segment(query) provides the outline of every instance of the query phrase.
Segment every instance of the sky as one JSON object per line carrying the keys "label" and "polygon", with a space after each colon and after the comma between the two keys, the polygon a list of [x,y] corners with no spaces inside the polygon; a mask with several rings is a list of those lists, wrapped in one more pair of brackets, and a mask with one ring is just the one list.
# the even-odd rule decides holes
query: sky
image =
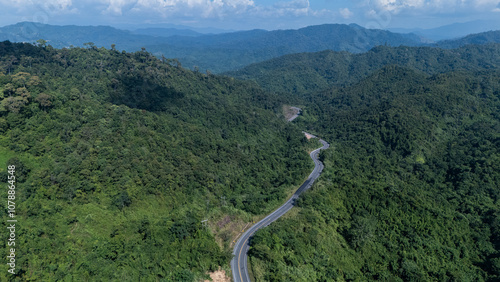
{"label": "sky", "polygon": [[161,25],[172,24],[196,27],[209,27],[230,30],[267,29],[267,30],[300,28],[305,26],[329,23],[355,23],[368,28],[386,29],[391,28],[431,28],[458,22],[465,22],[477,20],[492,20],[497,22],[500,30],[500,0],[339,0],[181,0],[0,0],[0,27],[24,21],[30,21],[56,25],[109,25],[117,27],[130,27],[148,24]]}

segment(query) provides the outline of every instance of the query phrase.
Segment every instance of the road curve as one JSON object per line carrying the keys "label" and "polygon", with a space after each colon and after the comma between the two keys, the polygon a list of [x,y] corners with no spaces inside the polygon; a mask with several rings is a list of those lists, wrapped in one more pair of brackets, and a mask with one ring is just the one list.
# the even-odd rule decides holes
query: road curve
{"label": "road curve", "polygon": [[[257,230],[267,226],[279,218],[291,209],[294,205],[295,201],[299,196],[303,192],[310,188],[313,183],[319,176],[323,169],[324,165],[318,158],[320,150],[328,149],[329,145],[326,141],[319,139],[323,146],[311,152],[310,156],[313,160],[315,164],[315,168],[304,183],[300,187],[287,202],[260,221],[252,226],[245,232],[242,235],[236,243],[233,252],[233,258],[231,261],[231,266],[234,282],[249,282],[250,280],[248,272],[247,259],[247,253],[249,249],[249,240]],[[317,138],[314,135],[313,138]]]}
{"label": "road curve", "polygon": [[290,107],[290,109],[293,109],[297,111],[298,112],[287,120],[289,122],[290,122],[297,118],[300,114],[302,110],[301,108],[295,107]]}

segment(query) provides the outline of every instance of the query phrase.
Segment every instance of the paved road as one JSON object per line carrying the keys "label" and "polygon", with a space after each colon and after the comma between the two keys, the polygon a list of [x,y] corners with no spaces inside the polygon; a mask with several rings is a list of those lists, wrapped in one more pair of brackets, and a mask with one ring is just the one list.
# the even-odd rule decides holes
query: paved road
{"label": "paved road", "polygon": [[329,148],[329,144],[323,140],[319,139],[323,146],[311,152],[310,156],[313,160],[315,164],[315,168],[308,178],[285,204],[248,229],[239,239],[235,245],[233,252],[233,258],[231,261],[231,266],[234,282],[245,282],[250,281],[247,264],[247,253],[249,249],[249,240],[256,231],[267,226],[279,218],[291,209],[294,205],[295,201],[299,196],[303,192],[310,188],[314,181],[318,178],[324,167],[322,162],[318,158],[320,150]]}
{"label": "paved road", "polygon": [[290,122],[297,118],[300,114],[301,112],[301,108],[295,107],[291,107],[291,109],[293,109],[297,111],[297,114],[294,115],[290,118],[287,120]]}

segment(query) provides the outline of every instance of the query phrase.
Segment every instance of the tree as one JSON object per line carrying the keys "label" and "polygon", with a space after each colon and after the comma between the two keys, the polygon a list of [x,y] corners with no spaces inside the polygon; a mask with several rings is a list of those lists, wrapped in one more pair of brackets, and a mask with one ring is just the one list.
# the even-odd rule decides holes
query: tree
{"label": "tree", "polygon": [[132,203],[128,193],[125,191],[123,191],[123,192],[116,196],[114,202],[113,200],[113,204],[121,210],[122,209],[127,206],[128,206]]}
{"label": "tree", "polygon": [[31,74],[24,72],[19,72],[14,75],[12,75],[12,81],[15,83],[24,87],[26,87],[26,83],[27,83],[31,76]]}
{"label": "tree", "polygon": [[15,65],[18,61],[17,57],[16,57],[12,55],[11,55],[8,61],[7,62],[8,74],[11,74],[11,70],[14,65],[14,63]]}
{"label": "tree", "polygon": [[0,105],[2,110],[11,111],[9,112],[15,113],[19,113],[22,108],[26,105],[26,100],[25,100],[21,97],[8,97],[3,100],[2,101]]}
{"label": "tree", "polygon": [[35,99],[40,105],[44,110],[45,110],[52,105],[51,98],[52,97],[45,93],[40,93]]}
{"label": "tree", "polygon": [[38,44],[37,46],[45,48],[46,46],[47,41],[43,39],[39,39],[36,41]]}
{"label": "tree", "polygon": [[87,47],[89,49],[95,49],[95,44],[92,42],[86,42],[88,43],[83,43],[83,45]]}

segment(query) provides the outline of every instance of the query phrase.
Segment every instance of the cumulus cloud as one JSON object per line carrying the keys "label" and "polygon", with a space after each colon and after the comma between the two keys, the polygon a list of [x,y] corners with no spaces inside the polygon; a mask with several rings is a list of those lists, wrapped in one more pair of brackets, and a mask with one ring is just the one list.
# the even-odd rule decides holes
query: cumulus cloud
{"label": "cumulus cloud", "polygon": [[352,12],[347,8],[343,8],[345,9],[340,9],[339,14],[340,12],[340,14],[344,19],[348,19],[352,17],[353,16],[353,12]]}
{"label": "cumulus cloud", "polygon": [[493,9],[493,12],[500,12],[500,1],[497,6]]}
{"label": "cumulus cloud", "polygon": [[174,15],[179,16],[188,16],[215,17],[224,15],[229,13],[236,14],[244,12],[255,5],[252,0],[109,0],[107,1],[108,8],[104,11],[107,13],[118,15],[122,14],[126,8],[131,11],[136,13],[147,12],[155,12],[165,17]]}
{"label": "cumulus cloud", "polygon": [[[281,0],[268,2],[253,0],[77,0],[0,0],[0,7],[10,10],[14,9],[21,10],[30,21],[36,11],[45,10],[50,11],[50,15],[74,14],[79,16],[73,19],[87,20],[91,17],[101,22],[120,21],[120,18],[126,17],[137,22],[161,22],[166,20],[171,21],[184,22],[189,21],[200,22],[205,19],[214,20],[231,19],[235,22],[242,21],[253,22],[257,19],[276,21],[278,18],[282,21],[297,20],[302,17],[319,20],[324,19],[346,19],[352,17],[352,12],[347,8],[334,11],[326,9],[312,9],[309,0]],[[48,22],[51,16],[46,16],[42,22]],[[59,20],[64,18],[59,16]],[[99,20],[96,15],[100,16]]]}
{"label": "cumulus cloud", "polygon": [[417,12],[442,13],[453,13],[459,11],[493,11],[499,3],[498,0],[370,0],[367,2],[363,1],[365,7],[369,7],[369,9],[378,11],[382,10],[397,14],[401,12]]}
{"label": "cumulus cloud", "polygon": [[292,1],[275,3],[273,6],[272,12],[282,16],[285,15],[293,15],[297,16],[302,15],[307,15],[310,11],[310,4],[308,0],[294,0]]}
{"label": "cumulus cloud", "polygon": [[122,15],[124,7],[132,5],[135,5],[137,1],[133,0],[110,0],[102,3],[107,5],[107,8],[101,13],[105,14],[118,15]]}
{"label": "cumulus cloud", "polygon": [[191,16],[214,17],[226,14],[237,14],[242,13],[255,6],[254,0],[80,0],[76,1],[68,0],[0,0],[0,5],[4,8],[14,8],[20,10],[49,10],[53,13],[68,13],[76,11],[76,7],[80,8],[80,12],[87,13],[91,10],[96,10],[105,15],[114,16],[121,16],[129,12],[133,12],[138,13],[145,12],[149,14],[154,13],[165,16],[177,15],[178,16]]}
{"label": "cumulus cloud", "polygon": [[18,0],[14,1],[10,0],[0,0],[0,4],[3,8],[5,7],[16,8],[20,10],[26,10],[35,8],[40,9],[51,10],[53,13],[65,11],[71,11],[72,0]]}
{"label": "cumulus cloud", "polygon": [[308,0],[292,0],[294,1],[286,2],[279,2],[274,4],[273,6],[280,9],[299,9],[308,8],[310,5]]}

